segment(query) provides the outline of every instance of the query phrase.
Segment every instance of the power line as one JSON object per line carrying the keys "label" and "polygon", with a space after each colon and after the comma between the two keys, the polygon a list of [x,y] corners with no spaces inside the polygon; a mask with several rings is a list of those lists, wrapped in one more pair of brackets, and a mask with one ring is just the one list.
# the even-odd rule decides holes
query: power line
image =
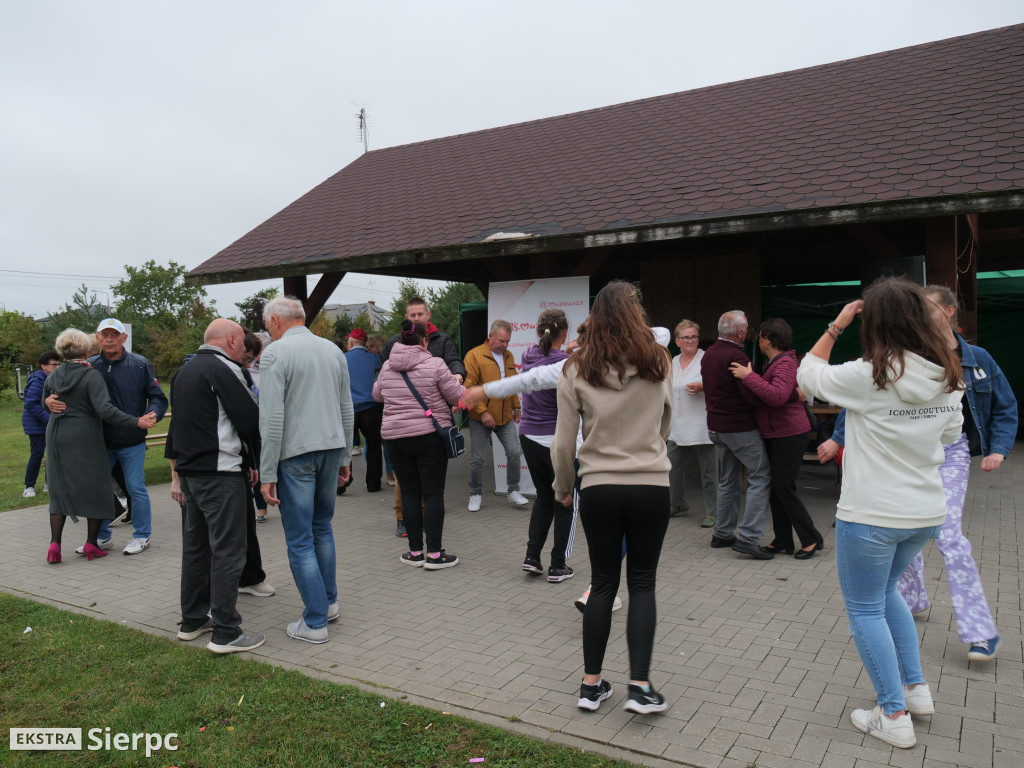
{"label": "power line", "polygon": [[124,278],[120,276],[106,276],[63,273],[41,272],[16,270],[0,269],[0,273],[6,273],[26,275],[48,278],[78,278],[91,279],[114,280],[120,280]]}

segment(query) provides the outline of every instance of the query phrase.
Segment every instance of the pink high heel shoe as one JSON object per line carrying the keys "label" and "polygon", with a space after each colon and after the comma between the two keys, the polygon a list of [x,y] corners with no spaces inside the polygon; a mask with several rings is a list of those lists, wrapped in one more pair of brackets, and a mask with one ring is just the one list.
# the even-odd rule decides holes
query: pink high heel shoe
{"label": "pink high heel shoe", "polygon": [[89,561],[95,558],[105,557],[108,553],[95,546],[90,543],[86,543],[83,548],[83,552]]}
{"label": "pink high heel shoe", "polygon": [[47,555],[47,562],[53,564],[60,563],[62,559],[60,544],[56,542],[52,542],[50,543]]}

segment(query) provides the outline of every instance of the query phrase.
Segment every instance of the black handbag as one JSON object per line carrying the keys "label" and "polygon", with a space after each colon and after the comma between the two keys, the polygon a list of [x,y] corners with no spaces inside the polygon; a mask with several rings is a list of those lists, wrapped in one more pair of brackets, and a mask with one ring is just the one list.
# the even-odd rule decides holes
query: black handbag
{"label": "black handbag", "polygon": [[434,416],[432,412],[411,382],[407,373],[403,370],[401,374],[411,392],[424,410],[425,415],[430,417],[434,425],[435,430],[441,439],[448,458],[457,458],[466,452],[465,440],[458,427],[453,425],[449,427],[442,426]]}

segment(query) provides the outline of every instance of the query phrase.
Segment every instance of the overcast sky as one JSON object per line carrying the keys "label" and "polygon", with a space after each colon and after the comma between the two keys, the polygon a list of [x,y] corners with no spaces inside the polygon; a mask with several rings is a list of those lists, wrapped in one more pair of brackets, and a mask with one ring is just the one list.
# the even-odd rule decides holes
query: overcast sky
{"label": "overcast sky", "polygon": [[[175,261],[194,268],[355,159],[362,151],[355,114],[367,108],[371,150],[831,62],[1024,21],[1022,0],[868,0],[852,3],[793,0],[720,0],[715,4],[685,0],[369,0],[362,2],[315,0],[145,0],[0,0],[0,307],[40,316],[61,308],[84,281],[104,301],[126,266]],[[350,273],[330,301],[391,303],[397,280]],[[222,314],[236,314],[235,303],[275,281],[209,287]]]}

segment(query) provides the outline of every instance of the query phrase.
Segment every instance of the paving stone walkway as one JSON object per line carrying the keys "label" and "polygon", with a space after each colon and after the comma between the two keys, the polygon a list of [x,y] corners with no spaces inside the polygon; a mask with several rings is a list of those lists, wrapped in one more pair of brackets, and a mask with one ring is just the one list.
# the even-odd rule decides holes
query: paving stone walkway
{"label": "paving stone walkway", "polygon": [[[934,605],[918,619],[924,667],[936,700],[937,715],[914,723],[920,744],[912,750],[894,750],[857,732],[848,721],[851,708],[873,706],[874,695],[851,638],[835,574],[832,520],[838,492],[832,468],[806,464],[799,479],[800,491],[827,543],[824,555],[805,562],[786,557],[764,562],[709,548],[710,532],[698,528],[703,512],[693,477],[690,515],[671,520],[658,579],[659,622],[651,676],[672,706],[663,716],[638,716],[622,710],[629,667],[624,632],[627,607],[615,614],[604,673],[616,690],[598,713],[583,713],[574,706],[582,671],[581,620],[571,602],[586,588],[589,565],[581,526],[571,561],[578,575],[558,585],[520,571],[530,513],[489,494],[478,514],[465,510],[467,459],[451,462],[448,480],[445,547],[462,559],[456,568],[431,573],[401,565],[389,492],[370,494],[362,489],[363,461],[356,460],[356,483],[338,500],[335,527],[342,618],[325,645],[313,645],[287,638],[284,626],[298,617],[302,606],[289,571],[280,519],[275,512],[259,530],[265,567],[278,595],[269,598],[239,597],[245,629],[265,633],[268,641],[252,657],[494,724],[534,736],[652,766],[867,768],[871,766],[1002,768],[1024,767],[1024,682],[1020,560],[1024,529],[1017,521],[1024,510],[1024,451],[1019,451],[996,473],[987,475],[974,466],[965,515],[967,529],[1003,642],[994,663],[969,663],[957,636],[942,561],[933,545],[927,549],[926,574]],[[72,553],[85,528],[67,524],[64,563],[56,567],[44,563],[49,527],[42,507],[0,513],[0,589],[172,639],[179,619],[180,517],[166,485],[152,488],[155,533],[150,550],[131,558],[120,554],[131,530],[115,528],[116,548],[108,558],[90,563]]]}

